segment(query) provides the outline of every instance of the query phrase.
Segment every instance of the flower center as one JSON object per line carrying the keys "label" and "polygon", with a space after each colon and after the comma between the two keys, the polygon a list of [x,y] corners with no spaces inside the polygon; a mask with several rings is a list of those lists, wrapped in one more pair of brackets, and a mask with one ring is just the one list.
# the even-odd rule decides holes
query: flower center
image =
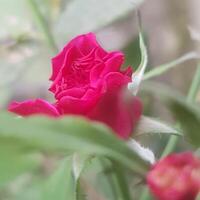
{"label": "flower center", "polygon": [[102,62],[103,62],[101,59],[95,56],[95,50],[93,50],[90,54],[84,57],[76,59],[69,67],[67,65],[64,69],[62,73],[63,76],[62,77],[59,81],[56,86],[56,95],[65,90],[73,88],[88,88],[90,85],[90,73],[93,67]]}

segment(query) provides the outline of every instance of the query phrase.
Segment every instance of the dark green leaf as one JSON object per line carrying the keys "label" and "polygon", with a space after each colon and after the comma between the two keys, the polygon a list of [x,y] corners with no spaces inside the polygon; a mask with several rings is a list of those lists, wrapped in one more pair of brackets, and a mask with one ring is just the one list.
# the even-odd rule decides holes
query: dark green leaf
{"label": "dark green leaf", "polygon": [[185,102],[182,102],[174,100],[169,103],[169,104],[171,111],[175,117],[180,123],[182,127],[184,130],[184,132],[188,138],[189,138],[191,143],[198,147],[200,146],[200,136],[199,132],[200,128],[200,111],[198,107],[193,105],[191,105]]}
{"label": "dark green leaf", "polygon": [[188,138],[191,143],[197,147],[199,147],[200,145],[200,136],[199,132],[200,128],[200,106],[194,103],[192,105],[191,103],[187,101],[187,99],[176,92],[161,84],[155,83],[150,83],[150,82],[144,86],[143,89],[144,90],[148,91],[157,96],[161,97],[161,98],[166,104],[174,116],[175,118],[180,124],[183,130],[186,137],[187,138]]}

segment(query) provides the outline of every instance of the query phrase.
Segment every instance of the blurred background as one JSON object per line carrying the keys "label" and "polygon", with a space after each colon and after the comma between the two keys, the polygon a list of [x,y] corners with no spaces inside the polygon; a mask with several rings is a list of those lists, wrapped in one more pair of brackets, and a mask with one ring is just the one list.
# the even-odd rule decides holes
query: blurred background
{"label": "blurred background", "polygon": [[[196,52],[200,53],[200,0],[128,0],[88,0],[19,0],[15,1],[7,0],[0,0],[0,13],[0,110],[5,109],[11,100],[24,100],[30,98],[34,98],[41,97],[49,100],[53,99],[51,93],[47,91],[50,84],[49,79],[51,72],[51,58],[57,54],[70,39],[77,35],[91,31],[95,32],[99,41],[106,50],[122,50],[126,55],[126,62],[123,66],[132,65],[135,70],[140,62],[140,53],[138,39],[138,26],[135,9],[139,8],[142,18],[143,31],[148,49],[149,61],[147,71],[162,64],[170,62],[190,52]],[[182,63],[163,75],[155,78],[154,80],[164,83],[184,94],[187,94],[197,63],[195,59],[191,59],[186,62]],[[142,97],[145,104],[145,113],[152,116],[161,118],[163,120],[172,121],[166,109],[157,101],[153,98],[145,95]],[[158,156],[159,154],[159,149],[164,147],[166,140],[160,137],[160,143],[156,142],[151,138],[152,147]],[[150,138],[145,138],[143,143],[149,142]]]}
{"label": "blurred background", "polygon": [[[197,0],[160,0],[142,1],[130,0],[122,2],[118,0],[56,0],[20,0],[16,1],[6,0],[1,0],[0,13],[0,85],[0,109],[5,108],[8,102],[12,99],[23,100],[28,98],[39,97],[51,98],[51,94],[47,90],[50,83],[47,81],[51,72],[51,65],[50,60],[70,39],[78,34],[84,33],[90,31],[97,33],[97,37],[101,44],[108,50],[116,50],[121,49],[126,55],[126,65],[130,64],[136,69],[140,60],[139,48],[137,39],[138,35],[137,23],[134,10],[136,6],[140,8],[142,17],[143,30],[146,37],[146,42],[148,47],[149,61],[148,69],[173,60],[190,51],[198,51],[200,48],[200,19],[199,7],[200,2]],[[182,63],[180,68],[173,69],[168,73],[158,78],[159,81],[165,82],[171,86],[176,88],[183,92],[187,92],[196,65],[194,61]]]}

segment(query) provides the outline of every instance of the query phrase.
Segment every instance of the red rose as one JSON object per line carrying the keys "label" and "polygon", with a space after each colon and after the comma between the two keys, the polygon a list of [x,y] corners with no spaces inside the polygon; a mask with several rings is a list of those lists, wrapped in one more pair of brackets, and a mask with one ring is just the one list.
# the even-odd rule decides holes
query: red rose
{"label": "red rose", "polygon": [[57,101],[56,105],[61,113],[84,114],[90,111],[94,108],[99,100],[106,92],[108,88],[114,86],[118,84],[119,86],[127,84],[130,80],[130,76],[124,74],[131,72],[130,68],[125,72],[121,72],[120,68],[123,62],[124,58],[123,54],[120,52],[114,52],[108,53],[100,47],[100,46],[97,42],[93,33],[88,34],[79,36],[74,39],[68,44],[64,48],[57,56],[52,59],[53,73],[50,79],[53,83],[50,88],[50,89],[54,94]]}
{"label": "red rose", "polygon": [[200,190],[200,159],[196,158],[191,152],[187,152],[185,153],[173,154],[168,156],[157,163],[153,167],[147,176],[147,182],[150,189],[153,194],[160,200],[194,200]]}
{"label": "red rose", "polygon": [[[9,110],[21,115],[36,114],[45,114],[53,116],[68,114],[72,114],[83,115],[91,119],[101,121],[113,128],[122,138],[127,138],[131,133],[136,122],[138,121],[141,114],[142,106],[140,102],[137,98],[133,97],[126,99],[123,91],[131,80],[131,75],[132,71],[130,67],[126,71],[121,71],[120,68],[124,60],[124,56],[120,51],[112,52],[106,52],[97,42],[94,33],[90,33],[85,35],[81,35],[75,38],[68,44],[64,48],[57,56],[52,59],[53,72],[50,80],[53,82],[49,90],[54,93],[56,101],[53,105],[46,102],[44,104],[44,100],[30,101],[30,106],[33,108],[28,109],[28,101],[10,105]],[[44,108],[40,105],[38,109],[38,102],[43,101]]]}

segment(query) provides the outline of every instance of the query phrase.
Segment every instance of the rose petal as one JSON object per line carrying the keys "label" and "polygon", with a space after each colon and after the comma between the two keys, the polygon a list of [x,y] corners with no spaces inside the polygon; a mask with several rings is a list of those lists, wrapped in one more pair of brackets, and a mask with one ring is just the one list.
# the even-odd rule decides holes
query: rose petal
{"label": "rose petal", "polygon": [[133,73],[133,70],[131,66],[129,66],[123,71],[120,72],[127,76],[131,77]]}
{"label": "rose petal", "polygon": [[57,95],[56,94],[56,99],[58,99],[58,100],[65,96],[70,96],[78,98],[81,98],[85,93],[86,89],[82,88],[70,88],[72,89],[68,89],[61,92]]}
{"label": "rose petal", "polygon": [[141,115],[142,111],[142,105],[139,99],[135,97],[132,97],[128,99],[125,98],[123,91],[123,89],[116,89],[106,93],[95,107],[87,116],[93,120],[100,121],[106,124],[111,127],[120,138],[126,139],[132,134],[133,130]]}
{"label": "rose petal", "polygon": [[119,71],[119,70],[121,66],[124,61],[124,57],[123,53],[119,52],[116,52],[112,53],[112,57],[110,54],[110,58],[106,61],[104,70],[103,71],[101,75],[102,76],[106,76],[104,75],[110,72],[112,72]]}
{"label": "rose petal", "polygon": [[84,34],[77,37],[72,40],[69,44],[69,46],[74,45],[85,55],[89,54],[91,51],[93,49],[97,47],[98,47],[101,52],[101,54],[105,54],[106,56],[106,51],[102,49],[98,42],[97,43],[96,37],[94,33],[87,33],[89,34]]}
{"label": "rose petal", "polygon": [[62,66],[64,61],[67,54],[65,49],[63,49],[60,53],[51,59],[52,66],[53,70],[52,68],[52,74],[49,80],[54,81],[57,76]]}
{"label": "rose petal", "polygon": [[113,90],[113,89],[121,87],[125,85],[132,80],[131,79],[130,77],[123,74],[119,72],[112,72],[108,73],[105,77],[105,82],[106,80],[108,90]]}
{"label": "rose petal", "polygon": [[40,99],[35,99],[37,100],[28,100],[21,102],[13,102],[9,105],[8,109],[9,111],[17,114],[23,116],[28,116],[38,114],[42,114],[50,116],[52,116],[56,117],[60,115],[55,106],[44,100]]}
{"label": "rose petal", "polygon": [[100,76],[102,72],[105,67],[105,64],[103,63],[99,63],[101,64],[98,64],[94,67],[91,69],[90,75],[90,79],[91,85],[92,87],[96,87],[97,83],[98,84],[100,77]]}
{"label": "rose petal", "polygon": [[[54,81],[48,90],[54,93],[56,92],[56,86],[63,77],[66,76],[67,73],[70,69],[70,67],[74,60],[75,60],[80,57],[80,53],[78,51],[76,47],[71,47],[68,52],[67,51],[65,57],[61,66],[54,65],[56,62],[54,61],[53,67],[53,72],[51,77],[50,80]],[[57,59],[56,57],[52,59]]]}
{"label": "rose petal", "polygon": [[60,110],[62,114],[69,114],[82,115],[86,115],[84,114],[88,112],[94,105],[93,100],[88,100],[80,99],[68,96],[66,96],[62,98],[57,102],[57,106],[59,110]]}
{"label": "rose petal", "polygon": [[98,54],[101,56],[105,56],[107,54],[105,50],[103,50],[97,41],[96,38],[95,34],[90,32],[90,33],[80,35],[71,40],[64,48],[60,54],[57,55],[62,57],[70,48],[75,47],[79,49],[82,54],[82,55],[86,55],[90,53],[92,49],[97,48],[98,48]]}
{"label": "rose petal", "polygon": [[51,63],[52,61],[52,68],[53,68],[51,77],[50,78],[51,81],[54,81],[58,75],[64,68],[65,67],[69,68],[73,61],[83,56],[79,50],[74,46],[70,47],[67,45],[59,54],[52,58]]}
{"label": "rose petal", "polygon": [[88,89],[82,98],[84,100],[92,100],[93,102],[93,104],[95,104],[99,98],[101,94],[101,87],[97,88],[94,88],[96,89],[90,88]]}

